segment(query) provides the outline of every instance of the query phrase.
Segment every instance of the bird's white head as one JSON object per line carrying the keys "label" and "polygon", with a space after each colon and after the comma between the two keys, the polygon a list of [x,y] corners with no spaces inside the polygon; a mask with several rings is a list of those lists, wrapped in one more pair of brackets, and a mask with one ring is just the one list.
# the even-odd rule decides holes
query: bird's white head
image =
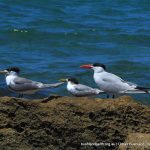
{"label": "bird's white head", "polygon": [[0,71],[1,74],[5,74],[6,76],[11,75],[18,75],[20,71],[21,70],[17,67],[12,67],[8,68],[4,70]]}
{"label": "bird's white head", "polygon": [[80,68],[89,69],[93,69],[95,73],[99,73],[105,71],[106,70],[106,66],[103,64],[99,63],[95,63],[93,64],[88,64],[80,66]]}

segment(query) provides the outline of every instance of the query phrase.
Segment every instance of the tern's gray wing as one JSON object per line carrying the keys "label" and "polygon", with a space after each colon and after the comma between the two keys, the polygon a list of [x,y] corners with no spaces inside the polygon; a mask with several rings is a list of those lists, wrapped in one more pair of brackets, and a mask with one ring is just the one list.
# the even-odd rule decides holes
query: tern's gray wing
{"label": "tern's gray wing", "polygon": [[103,81],[111,83],[122,82],[122,80],[119,76],[115,76],[117,75],[110,73],[106,73],[108,74],[104,74],[102,78]]}
{"label": "tern's gray wing", "polygon": [[123,82],[129,85],[130,86],[138,87],[137,86],[137,84],[123,80],[120,80]]}
{"label": "tern's gray wing", "polygon": [[20,77],[18,77],[14,79],[15,84],[20,84],[33,83],[34,81],[24,78]]}
{"label": "tern's gray wing", "polygon": [[31,86],[31,87],[40,89],[41,88],[54,88],[59,86],[65,82],[61,82],[52,84],[44,84],[40,82],[33,81],[25,78],[20,77],[16,77],[18,78],[15,78],[14,83],[15,81],[15,84],[24,86],[22,85],[25,85]]}
{"label": "tern's gray wing", "polygon": [[107,73],[106,76],[104,76],[102,80],[110,84],[119,84],[117,85],[127,84],[125,85],[136,87],[137,85],[131,82],[128,82],[124,80],[118,76],[116,76],[116,75],[111,73]]}
{"label": "tern's gray wing", "polygon": [[88,86],[81,84],[79,84],[74,88],[80,92],[87,94],[85,93],[89,94],[87,93],[91,94],[89,93],[93,94],[91,93],[95,94],[99,94],[100,92],[103,93],[103,91],[98,90],[100,89],[95,89]]}
{"label": "tern's gray wing", "polygon": [[90,87],[82,84],[78,84],[75,88],[80,91],[90,91],[94,89]]}
{"label": "tern's gray wing", "polygon": [[9,85],[9,88],[14,91],[17,92],[22,92],[31,91],[38,90],[38,86],[34,84],[27,83],[25,84],[20,84],[12,85],[14,84]]}
{"label": "tern's gray wing", "polygon": [[15,91],[19,91],[17,92],[21,91],[19,92],[24,91],[30,91],[39,89],[38,83],[39,85],[40,83],[39,82],[35,82],[31,80],[24,78],[18,77],[14,79],[14,83],[16,84],[13,84],[9,85],[9,88]]}

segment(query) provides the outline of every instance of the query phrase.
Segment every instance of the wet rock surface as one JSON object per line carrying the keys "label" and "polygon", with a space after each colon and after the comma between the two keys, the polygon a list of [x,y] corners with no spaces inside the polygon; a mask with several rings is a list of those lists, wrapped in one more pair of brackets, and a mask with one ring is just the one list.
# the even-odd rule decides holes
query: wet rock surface
{"label": "wet rock surface", "polygon": [[[128,135],[132,133],[144,134],[149,135],[150,131],[150,109],[149,107],[136,102],[130,97],[126,96],[121,97],[117,99],[106,99],[82,98],[66,97],[54,96],[46,99],[32,100],[20,99],[9,97],[0,97],[0,149],[4,150],[71,150],[81,149],[82,150],[89,150],[100,149],[104,150],[113,149],[119,149],[119,143],[124,143],[128,139]],[[93,146],[92,143],[96,143]]]}

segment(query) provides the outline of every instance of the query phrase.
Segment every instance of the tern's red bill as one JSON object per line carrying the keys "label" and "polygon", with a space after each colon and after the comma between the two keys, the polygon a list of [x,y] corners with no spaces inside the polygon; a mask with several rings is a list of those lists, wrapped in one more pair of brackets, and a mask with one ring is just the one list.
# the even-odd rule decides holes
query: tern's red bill
{"label": "tern's red bill", "polygon": [[90,69],[94,67],[93,66],[92,64],[88,64],[80,66],[80,68]]}

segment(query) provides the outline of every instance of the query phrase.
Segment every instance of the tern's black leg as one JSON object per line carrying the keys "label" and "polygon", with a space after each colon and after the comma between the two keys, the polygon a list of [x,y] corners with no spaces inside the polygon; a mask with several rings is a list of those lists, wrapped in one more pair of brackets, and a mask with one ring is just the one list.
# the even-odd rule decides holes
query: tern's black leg
{"label": "tern's black leg", "polygon": [[23,96],[23,94],[19,94],[18,97],[18,98],[22,98]]}
{"label": "tern's black leg", "polygon": [[109,94],[107,94],[107,98],[109,98]]}
{"label": "tern's black leg", "polygon": [[113,93],[112,98],[115,98],[115,95]]}

